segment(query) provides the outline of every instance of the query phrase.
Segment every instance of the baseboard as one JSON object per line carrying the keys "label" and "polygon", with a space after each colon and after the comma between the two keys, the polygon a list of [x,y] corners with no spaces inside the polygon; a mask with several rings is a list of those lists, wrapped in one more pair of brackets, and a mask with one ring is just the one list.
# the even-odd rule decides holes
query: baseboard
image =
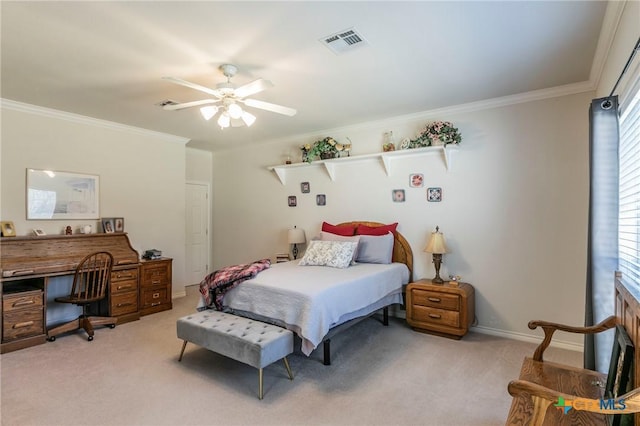
{"label": "baseboard", "polygon": [[[503,330],[482,326],[475,326],[470,329],[470,332],[474,332],[506,338],[521,341],[538,344],[542,342],[542,337],[521,333]],[[558,339],[554,336],[554,338],[549,346],[583,353],[583,345],[578,343],[565,341]]]}
{"label": "baseboard", "polygon": [[172,299],[176,299],[179,298],[184,297],[188,294],[186,294],[186,290],[182,290],[184,291],[173,293],[172,294]]}

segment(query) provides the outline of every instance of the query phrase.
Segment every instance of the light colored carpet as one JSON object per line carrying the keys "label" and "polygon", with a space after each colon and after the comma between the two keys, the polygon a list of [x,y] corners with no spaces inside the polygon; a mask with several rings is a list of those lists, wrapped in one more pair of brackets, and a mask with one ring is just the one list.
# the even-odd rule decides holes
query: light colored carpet
{"label": "light colored carpet", "polygon": [[[257,370],[188,343],[182,363],[177,361],[182,342],[176,338],[175,319],[195,311],[197,288],[189,287],[186,297],[174,301],[174,308],[113,329],[99,328],[92,343],[81,333],[60,336],[57,341],[0,356],[1,425],[377,425],[503,425],[512,399],[507,392],[508,381],[517,378],[523,356],[533,354],[536,345],[471,332],[459,341],[414,332],[402,320],[391,318],[389,327],[383,327],[376,318],[364,321],[332,339],[332,366],[323,366],[321,348],[308,357],[296,352],[289,357],[295,380],[288,380],[282,361],[265,368],[264,401],[257,398]],[[547,358],[575,365],[581,364],[581,353],[550,348]]]}

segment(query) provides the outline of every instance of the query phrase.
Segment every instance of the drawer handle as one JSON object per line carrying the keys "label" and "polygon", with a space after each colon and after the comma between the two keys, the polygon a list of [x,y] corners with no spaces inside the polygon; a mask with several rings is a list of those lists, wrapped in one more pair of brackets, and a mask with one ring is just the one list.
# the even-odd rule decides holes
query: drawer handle
{"label": "drawer handle", "polygon": [[16,302],[11,306],[14,307],[20,307],[34,304],[36,302],[33,300],[27,300],[25,301],[20,301]]}
{"label": "drawer handle", "polygon": [[429,316],[430,318],[435,319],[441,319],[441,315],[435,314],[430,313]]}
{"label": "drawer handle", "polygon": [[432,297],[428,297],[428,300],[435,303],[440,303],[441,301],[441,299],[440,298]]}
{"label": "drawer handle", "polygon": [[133,278],[134,276],[135,275],[128,273],[130,274],[122,274],[118,273],[117,276],[117,278]]}
{"label": "drawer handle", "polygon": [[14,325],[13,326],[14,329],[28,327],[33,325],[34,323],[34,321],[27,321],[25,322],[17,323]]}
{"label": "drawer handle", "polygon": [[36,272],[33,270],[18,270],[16,271],[11,271],[11,276],[28,275],[33,274]]}
{"label": "drawer handle", "polygon": [[156,299],[160,297],[160,293],[154,293],[152,296],[153,299]]}
{"label": "drawer handle", "polygon": [[152,280],[152,284],[159,284],[162,282],[159,280]]}
{"label": "drawer handle", "polygon": [[118,285],[117,290],[125,289],[129,289],[134,287],[131,285],[121,285],[123,286],[119,286]]}
{"label": "drawer handle", "polygon": [[161,302],[156,302],[158,303],[153,303],[152,302],[151,307],[157,306],[161,304]]}
{"label": "drawer handle", "polygon": [[133,303],[120,303],[116,305],[118,307],[129,306],[133,305]]}

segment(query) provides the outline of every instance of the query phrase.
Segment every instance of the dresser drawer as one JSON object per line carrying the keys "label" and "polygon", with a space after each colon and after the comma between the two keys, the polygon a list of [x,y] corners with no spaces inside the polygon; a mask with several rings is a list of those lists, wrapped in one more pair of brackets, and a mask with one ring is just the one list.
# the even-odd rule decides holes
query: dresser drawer
{"label": "dresser drawer", "polygon": [[142,285],[147,286],[160,285],[164,285],[168,284],[170,280],[169,275],[169,270],[167,264],[162,264],[158,265],[151,266],[145,265],[143,269],[142,281]]}
{"label": "dresser drawer", "polygon": [[456,311],[447,310],[414,305],[412,312],[412,321],[419,322],[437,324],[453,327],[460,327],[460,313]]}
{"label": "dresser drawer", "polygon": [[2,309],[5,314],[17,310],[32,308],[41,309],[43,305],[43,292],[40,290],[31,290],[33,291],[20,292],[3,295],[3,300]]}
{"label": "dresser drawer", "polygon": [[127,269],[112,271],[111,276],[111,283],[130,280],[137,282],[138,278],[138,268],[132,268],[131,269]]}
{"label": "dresser drawer", "polygon": [[166,287],[161,288],[153,289],[144,289],[142,292],[142,307],[144,308],[156,306],[163,304],[169,303],[169,296]]}
{"label": "dresser drawer", "polygon": [[16,310],[12,312],[4,312],[3,317],[3,330],[2,341],[5,342],[21,338],[43,334],[44,330],[43,326],[44,322],[44,315],[42,307],[38,309],[29,308],[31,309]]}
{"label": "dresser drawer", "polygon": [[460,297],[456,294],[449,294],[432,291],[417,289],[412,289],[412,301],[414,305],[450,310],[454,310],[458,311],[460,308]]}
{"label": "dresser drawer", "polygon": [[117,316],[130,313],[136,312],[138,309],[138,292],[126,292],[119,294],[111,294],[111,316]]}

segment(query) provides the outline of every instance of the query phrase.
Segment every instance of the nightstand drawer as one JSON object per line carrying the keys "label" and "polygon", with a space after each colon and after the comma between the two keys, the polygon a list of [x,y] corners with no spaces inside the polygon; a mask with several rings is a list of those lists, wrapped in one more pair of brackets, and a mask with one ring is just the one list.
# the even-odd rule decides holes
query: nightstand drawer
{"label": "nightstand drawer", "polygon": [[112,271],[111,276],[111,283],[115,282],[128,280],[132,280],[137,282],[138,278],[138,268],[132,268],[128,269]]}
{"label": "nightstand drawer", "polygon": [[121,293],[129,291],[138,291],[138,284],[137,280],[123,280],[121,281],[112,281],[110,285],[110,291],[112,296]]}
{"label": "nightstand drawer", "polygon": [[157,288],[155,289],[146,289],[142,291],[142,299],[141,303],[143,308],[157,306],[170,301],[168,295],[167,288]]}
{"label": "nightstand drawer", "polygon": [[459,310],[460,306],[460,297],[456,294],[448,294],[439,292],[417,289],[412,289],[412,294],[411,294],[414,305],[450,310]]}
{"label": "nightstand drawer", "polygon": [[412,321],[419,322],[444,325],[452,327],[460,327],[460,313],[456,311],[446,310],[421,306],[413,306]]}
{"label": "nightstand drawer", "polygon": [[40,290],[32,290],[34,291],[29,291],[6,294],[3,297],[3,301],[2,308],[5,313],[8,313],[16,310],[32,308],[41,309],[43,305],[43,292]]}

